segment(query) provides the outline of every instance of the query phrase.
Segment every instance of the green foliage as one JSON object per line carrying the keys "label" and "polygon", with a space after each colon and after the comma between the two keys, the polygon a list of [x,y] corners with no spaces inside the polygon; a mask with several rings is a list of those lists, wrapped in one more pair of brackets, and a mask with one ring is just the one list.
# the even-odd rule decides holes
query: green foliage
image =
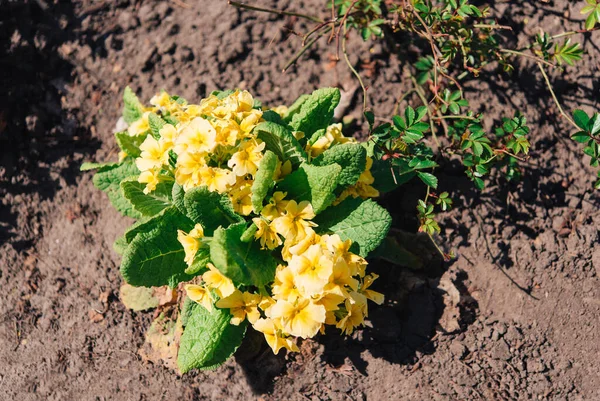
{"label": "green foliage", "polygon": [[145,139],[147,135],[130,136],[128,131],[114,133],[115,135],[116,141],[120,149],[124,152],[129,156],[133,158],[139,157],[141,152],[139,147]]}
{"label": "green foliage", "polygon": [[267,150],[264,155],[259,165],[252,188],[252,194],[251,198],[253,209],[255,213],[260,213],[263,207],[263,202],[270,189],[271,189],[274,183],[274,176],[276,172],[278,160],[277,156],[272,152]]}
{"label": "green foliage", "polygon": [[190,190],[184,194],[184,206],[186,211],[186,215],[195,223],[200,223],[204,229],[206,235],[210,236],[218,227],[225,227],[235,223],[242,222],[243,218],[235,213],[231,201],[227,195],[211,191],[205,186],[201,186]]}
{"label": "green foliage", "polygon": [[180,340],[180,346],[177,358],[177,364],[182,374],[192,369],[213,370],[220,366],[232,355],[242,342],[246,329],[246,321],[238,326],[230,324],[231,315],[228,310],[215,308],[210,312],[200,305],[188,301],[185,315],[185,329]]}
{"label": "green foliage", "polygon": [[273,281],[277,262],[270,253],[260,249],[260,245],[256,242],[242,242],[242,236],[246,230],[246,224],[242,222],[230,226],[227,228],[220,227],[215,231],[214,236],[210,244],[210,257],[214,264],[225,276],[230,278],[237,285],[244,285],[263,286]]}
{"label": "green foliage", "polygon": [[590,30],[595,28],[596,24],[600,22],[600,3],[596,0],[586,0],[587,5],[581,9],[581,14],[585,15],[588,14],[585,23],[585,29]]}
{"label": "green foliage", "polygon": [[93,179],[94,185],[99,189],[107,193],[109,199],[113,206],[123,215],[135,218],[141,217],[140,213],[134,209],[130,201],[126,199],[121,191],[120,184],[125,179],[139,175],[139,171],[134,163],[127,161],[117,164],[110,164],[99,168]]}
{"label": "green foliage", "polygon": [[329,125],[333,117],[334,111],[340,100],[340,91],[336,88],[323,88],[315,91],[309,96],[304,98],[298,111],[292,115],[289,124],[295,131],[303,132],[308,138],[315,132],[320,129],[325,128]]}
{"label": "green foliage", "polygon": [[138,232],[128,246],[123,255],[121,266],[121,273],[125,281],[134,286],[143,286],[147,287],[168,285],[173,288],[180,282],[189,280],[193,277],[185,273],[187,266],[184,260],[184,250],[177,238],[177,228],[187,231],[193,229],[193,222],[184,216],[176,208],[170,207],[153,226],[147,226],[150,230],[143,232]]}
{"label": "green foliage", "polygon": [[123,107],[123,117],[126,122],[130,123],[134,122],[143,116],[143,109],[142,105],[137,97],[128,85],[125,89],[123,97],[124,106]]}
{"label": "green foliage", "polygon": [[150,129],[151,134],[152,134],[155,139],[159,139],[160,137],[160,131],[162,128],[166,123],[163,119],[156,114],[154,113],[150,113],[148,117],[148,122]]}
{"label": "green foliage", "polygon": [[[595,113],[590,117],[582,110],[578,110],[573,111],[573,116],[575,124],[580,130],[571,136],[572,139],[585,145],[583,152],[590,157],[590,165],[597,168],[600,164],[600,113]],[[598,174],[599,179],[595,182],[594,186],[596,189],[600,189],[600,173]]]}
{"label": "green foliage", "polygon": [[391,217],[387,211],[376,203],[371,200],[353,199],[347,199],[339,205],[332,207],[317,217],[318,230],[323,234],[328,232],[338,234],[342,240],[353,240],[353,245],[361,256],[366,256],[372,251],[377,248],[386,235],[391,225]]}
{"label": "green foliage", "polygon": [[342,168],[338,178],[338,184],[342,186],[346,186],[355,184],[366,167],[366,151],[364,147],[359,144],[351,143],[335,146],[327,150],[312,162],[317,166],[326,166],[336,164]]}
{"label": "green foliage", "polygon": [[342,169],[340,165],[334,163],[324,166],[316,166],[304,163],[295,171],[286,177],[283,181],[278,184],[278,189],[288,193],[288,198],[299,201],[308,201],[312,204],[314,211],[318,214],[330,205],[336,198],[334,192],[338,185]]}
{"label": "green foliage", "polygon": [[292,134],[287,127],[271,122],[264,122],[254,127],[259,139],[266,143],[266,149],[274,153],[280,160],[284,162],[289,160],[295,167],[305,161],[306,161],[307,157],[306,153],[296,138]]}
{"label": "green foliage", "polygon": [[145,216],[153,216],[160,212],[164,209],[172,205],[170,198],[171,197],[173,182],[158,183],[156,190],[149,194],[144,193],[145,184],[140,183],[134,177],[123,180],[120,184],[123,196],[130,202],[134,210]]}

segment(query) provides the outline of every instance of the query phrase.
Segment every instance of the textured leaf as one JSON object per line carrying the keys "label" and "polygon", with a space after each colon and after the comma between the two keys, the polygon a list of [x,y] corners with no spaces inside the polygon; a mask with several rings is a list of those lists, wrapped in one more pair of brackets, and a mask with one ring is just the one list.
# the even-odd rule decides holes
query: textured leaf
{"label": "textured leaf", "polygon": [[177,371],[177,357],[180,338],[183,332],[183,328],[180,317],[175,321],[167,317],[162,312],[152,323],[146,332],[144,344],[139,348],[138,353],[144,362],[151,362],[154,364],[162,363],[167,368]]}
{"label": "textured leaf", "polygon": [[117,210],[123,215],[135,218],[141,217],[140,213],[133,209],[132,204],[126,199],[121,191],[120,184],[124,179],[134,176],[138,176],[140,173],[135,164],[131,162],[123,162],[125,163],[111,165],[100,168],[93,178],[94,185],[101,190],[107,193],[110,201]]}
{"label": "textured leaf", "polygon": [[254,133],[266,144],[266,148],[274,153],[283,162],[289,160],[295,167],[308,159],[306,153],[298,141],[286,127],[272,122],[264,122],[257,125],[254,129]]}
{"label": "textured leaf", "polygon": [[202,273],[206,267],[207,263],[210,262],[210,250],[208,246],[202,246],[197,252],[194,258],[192,265],[188,267],[185,271],[186,274],[193,275],[197,275]]}
{"label": "textured leaf", "polygon": [[141,311],[156,308],[159,304],[159,299],[155,297],[153,288],[145,287],[135,287],[125,283],[121,287],[119,292],[120,298],[126,308],[136,311]]}
{"label": "textured leaf", "polygon": [[337,187],[342,169],[338,164],[331,164],[327,166],[315,166],[304,163],[297,170],[285,177],[285,179],[277,184],[278,189],[288,193],[287,198],[296,200],[298,202],[306,200],[312,204],[315,213],[319,213],[330,205],[335,199],[334,191]]}
{"label": "textured leaf", "polygon": [[284,116],[284,120],[288,123],[292,120],[293,116],[298,113],[301,109],[302,105],[307,101],[310,96],[310,95],[306,94],[302,94],[290,107],[289,106],[286,115]]}
{"label": "textured leaf", "polygon": [[128,85],[125,89],[123,97],[124,104],[123,109],[123,117],[126,122],[130,124],[142,117],[143,113],[143,109],[142,105],[137,97]]}
{"label": "textured leaf", "polygon": [[83,162],[80,167],[80,171],[86,171],[98,169],[105,168],[113,167],[119,165],[116,163],[103,163]]}
{"label": "textured leaf", "polygon": [[161,286],[168,285],[174,288],[180,281],[189,281],[193,276],[186,274],[187,265],[184,261],[184,249],[177,239],[177,228],[187,232],[193,228],[193,222],[179,212],[174,206],[165,210],[160,218],[141,226],[145,230],[139,230],[123,254],[121,266],[121,272],[126,282],[135,286]]}
{"label": "textured leaf", "polygon": [[353,241],[353,250],[365,258],[372,251],[378,247],[381,242],[386,236],[391,224],[392,219],[388,212],[372,200],[364,200],[357,198],[355,199],[348,199],[336,206],[329,209],[315,218],[320,233],[332,232],[339,235],[342,240],[349,239]]}
{"label": "textured leaf", "polygon": [[233,281],[237,285],[247,285],[262,286],[268,284],[273,281],[277,263],[270,253],[260,249],[260,245],[257,241],[242,242],[241,238],[246,229],[246,223],[241,223],[232,225],[227,228],[219,228],[215,230],[213,238],[210,244],[210,256],[213,263],[222,273]]}
{"label": "textured leaf", "polygon": [[340,92],[338,88],[323,88],[315,91],[303,101],[298,111],[292,115],[290,125],[294,130],[303,132],[308,137],[321,128],[327,128],[333,117],[334,111],[340,100]]}
{"label": "textured leaf", "polygon": [[143,191],[146,185],[138,182],[135,178],[123,180],[120,185],[124,196],[132,205],[135,210],[145,216],[153,216],[172,205],[169,197],[172,191],[172,183],[159,183],[156,188],[156,190],[148,194],[144,194]]}
{"label": "textured leaf", "polygon": [[116,142],[121,150],[125,152],[129,156],[135,158],[139,157],[141,153],[139,147],[145,139],[147,135],[130,136],[128,132],[124,131],[115,133]]}
{"label": "textured leaf", "polygon": [[263,201],[269,190],[274,185],[274,176],[277,166],[277,156],[272,152],[267,150],[261,160],[251,189],[252,193],[251,199],[254,212],[258,215],[263,207]]}
{"label": "textured leaf", "polygon": [[366,167],[366,149],[357,143],[349,143],[334,146],[327,150],[312,162],[314,165],[321,166],[330,165],[336,163],[343,168],[339,176],[339,185],[344,187],[355,184]]}
{"label": "textured leaf", "polygon": [[150,129],[150,131],[154,138],[158,139],[159,137],[160,139],[160,130],[166,123],[161,117],[154,113],[150,113],[148,117],[148,122]]}
{"label": "textured leaf", "polygon": [[213,308],[212,313],[200,305],[194,302],[186,303],[187,309],[185,314],[186,318],[181,317],[186,323],[183,334],[180,340],[180,345],[177,359],[177,363],[181,372],[185,373],[192,369],[215,369],[227,360],[241,344],[246,330],[246,321],[238,326],[230,324],[231,315],[227,309]]}
{"label": "textured leaf", "polygon": [[176,183],[173,185],[172,192],[172,196],[171,196],[173,204],[179,209],[181,213],[186,214],[187,214],[184,201],[185,192],[182,186]]}
{"label": "textured leaf", "polygon": [[231,224],[243,221],[243,218],[235,213],[231,201],[227,195],[209,191],[206,186],[191,189],[184,195],[184,203],[186,211],[186,215],[196,223],[200,223],[204,229],[205,235],[210,236],[219,226],[227,227]]}

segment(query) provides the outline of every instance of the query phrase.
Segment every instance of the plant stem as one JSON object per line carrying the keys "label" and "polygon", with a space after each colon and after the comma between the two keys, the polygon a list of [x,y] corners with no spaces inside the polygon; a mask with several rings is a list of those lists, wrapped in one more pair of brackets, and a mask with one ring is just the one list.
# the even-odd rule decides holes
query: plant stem
{"label": "plant stem", "polygon": [[553,99],[561,114],[571,125],[575,127],[575,129],[579,130],[579,128],[575,122],[571,118],[564,110],[561,105],[553,89],[553,87],[541,63],[538,62],[537,64],[545,80],[547,86],[551,94]]}
{"label": "plant stem", "polygon": [[227,3],[235,7],[245,9],[262,12],[270,13],[278,15],[294,16],[306,19],[316,23],[323,23],[323,21],[316,17],[300,13],[280,10],[249,5],[234,1],[229,0]]}
{"label": "plant stem", "polygon": [[473,27],[478,28],[498,29],[510,30],[512,31],[513,30],[512,27],[504,25],[484,24],[474,24]]}
{"label": "plant stem", "polygon": [[347,31],[346,20],[343,23],[342,52],[346,62],[351,71],[355,75],[358,80],[363,92],[363,114],[367,107],[367,90],[362,79],[356,70],[352,65],[349,59],[346,49],[346,39]]}
{"label": "plant stem", "polygon": [[313,46],[315,42],[330,31],[332,27],[327,27],[325,30],[321,31],[318,35],[314,37],[309,41],[298,51],[294,55],[286,64],[283,68],[281,72],[286,72],[289,67],[296,63],[296,62],[309,48]]}
{"label": "plant stem", "polygon": [[434,141],[440,150],[441,146],[437,138],[434,123],[434,118],[432,113],[429,107],[429,104],[421,91],[419,86],[415,78],[411,76],[412,81],[415,89],[415,91],[421,100],[424,106],[427,107],[427,112],[429,117],[430,127]]}
{"label": "plant stem", "polygon": [[555,67],[555,65],[539,57],[532,55],[519,51],[507,49],[499,49],[500,52],[514,55],[532,59],[538,62],[538,63],[542,63],[551,67]]}

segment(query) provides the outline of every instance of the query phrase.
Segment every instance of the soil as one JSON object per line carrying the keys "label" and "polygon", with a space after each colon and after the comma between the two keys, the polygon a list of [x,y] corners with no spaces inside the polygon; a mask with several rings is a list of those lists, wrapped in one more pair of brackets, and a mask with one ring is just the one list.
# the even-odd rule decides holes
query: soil
{"label": "soil", "polygon": [[[443,265],[433,259],[422,271],[411,271],[373,260],[371,268],[382,276],[374,288],[387,294],[386,304],[371,309],[368,326],[345,339],[333,331],[312,341],[303,341],[300,353],[275,356],[263,347],[258,355],[239,354],[215,372],[194,372],[181,377],[161,365],[143,361],[138,353],[153,314],[128,311],[118,299],[120,261],[111,244],[133,221],[119,216],[104,194],[92,187],[91,174],[77,171],[81,162],[116,159],[117,148],[112,134],[120,114],[122,89],[128,84],[146,101],[161,88],[195,101],[215,89],[246,88],[268,105],[288,104],[301,94],[323,86],[339,86],[347,90],[342,113],[360,118],[361,92],[344,62],[335,63],[335,48],[322,41],[285,74],[280,69],[301,45],[301,38],[289,33],[308,30],[298,19],[237,10],[224,1],[91,0],[0,0],[1,91],[0,128],[0,284],[4,300],[0,305],[0,400],[282,400],[600,400],[600,204],[598,194],[591,189],[595,173],[578,145],[569,140],[569,127],[560,119],[535,65],[523,60],[512,77],[490,72],[466,84],[467,98],[486,115],[487,126],[518,109],[526,115],[532,128],[532,150],[521,183],[507,183],[497,176],[484,192],[476,192],[456,164],[443,165],[441,185],[455,200],[455,209],[441,216],[439,243],[458,257]],[[351,60],[369,84],[369,101],[380,116],[392,115],[397,99],[408,86],[403,63],[394,53],[397,49],[413,60],[422,51],[414,46],[392,49],[388,43],[365,43],[356,38],[350,40]],[[551,34],[582,27],[579,1],[492,2],[491,14],[515,30],[506,40],[519,47],[542,26]],[[552,82],[566,109],[600,110],[600,34],[582,36],[587,56],[580,66],[551,74]],[[415,203],[421,187],[409,184],[381,201],[392,207],[396,228],[415,233]],[[279,9],[320,11],[323,1],[255,1]],[[426,246],[421,238],[403,234],[418,246]]]}

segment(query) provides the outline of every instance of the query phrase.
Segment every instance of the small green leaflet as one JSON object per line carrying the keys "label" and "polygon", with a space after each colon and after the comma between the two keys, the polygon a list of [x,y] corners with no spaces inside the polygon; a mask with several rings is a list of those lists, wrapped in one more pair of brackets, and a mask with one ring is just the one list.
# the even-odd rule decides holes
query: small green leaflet
{"label": "small green leaflet", "polygon": [[193,226],[193,222],[179,212],[175,207],[170,207],[162,216],[155,226],[144,232],[138,232],[125,251],[123,255],[120,271],[125,281],[134,286],[143,286],[147,287],[168,285],[173,289],[179,282],[192,280],[193,276],[186,274],[187,265],[184,261],[184,250],[177,238],[177,228],[189,233]]}
{"label": "small green leaflet", "polygon": [[282,181],[277,184],[277,189],[281,191],[287,192],[287,199],[293,199],[298,202],[306,200],[312,204],[315,213],[318,214],[329,206],[335,200],[335,196],[334,192],[338,184],[340,174],[342,170],[341,166],[335,163],[325,166],[315,166],[303,163],[300,168],[287,176]]}
{"label": "small green leaflet", "polygon": [[342,167],[339,177],[339,185],[343,187],[355,184],[365,169],[366,165],[366,149],[358,143],[350,143],[344,144],[336,145],[327,150],[313,161],[313,165],[324,166],[336,163]]}
{"label": "small green leaflet", "polygon": [[271,283],[274,279],[277,262],[269,252],[261,250],[259,243],[255,241],[243,242],[242,237],[246,229],[246,222],[233,224],[227,228],[219,227],[214,233],[213,238],[210,243],[210,257],[214,265],[218,269],[236,285],[251,285],[259,287]]}
{"label": "small green leaflet", "polygon": [[109,199],[115,208],[123,215],[135,218],[141,217],[141,214],[133,208],[132,204],[124,197],[119,184],[125,179],[133,176],[137,177],[140,173],[135,164],[131,162],[122,162],[124,163],[110,165],[100,168],[93,178],[94,185],[101,190],[107,193]]}
{"label": "small green leaflet", "polygon": [[255,175],[255,179],[251,189],[252,193],[251,200],[254,212],[258,215],[263,207],[263,202],[269,190],[274,185],[274,175],[276,171],[278,159],[276,155],[271,151],[267,150],[259,164],[259,167]]}
{"label": "small green leaflet", "polygon": [[320,129],[325,128],[329,125],[334,115],[334,111],[340,100],[340,92],[338,88],[323,88],[315,91],[310,95],[303,99],[299,110],[292,115],[290,125],[294,130],[302,132],[309,138],[313,133]]}
{"label": "small green leaflet", "polygon": [[125,89],[123,96],[124,105],[123,108],[123,117],[126,122],[130,124],[142,117],[143,113],[143,107],[139,100],[135,94],[128,85]]}
{"label": "small green leaflet", "polygon": [[98,169],[107,168],[106,169],[114,167],[118,165],[118,163],[102,163],[84,162],[80,167],[80,171],[86,171]]}
{"label": "small green leaflet", "polygon": [[247,325],[246,320],[238,326],[230,324],[231,315],[228,309],[213,308],[211,313],[201,305],[186,300],[186,313],[182,315],[186,325],[181,339],[177,359],[177,363],[181,373],[185,373],[192,369],[212,370],[223,364],[236,350],[240,345],[244,337]]}
{"label": "small green leaflet", "polygon": [[130,136],[128,131],[114,133],[115,135],[116,141],[120,149],[126,153],[129,157],[135,158],[139,157],[141,153],[140,146],[146,138],[146,134],[134,136]]}
{"label": "small green leaflet", "polygon": [[138,182],[136,178],[130,178],[121,182],[121,188],[124,196],[132,205],[135,210],[145,216],[152,216],[160,212],[164,209],[172,205],[172,204],[169,198],[171,195],[173,183],[164,182],[157,184],[156,190],[148,194],[143,192],[146,185]]}
{"label": "small green leaflet", "polygon": [[428,186],[433,188],[436,189],[438,184],[438,179],[432,174],[424,172],[418,172],[417,174],[420,179]]}
{"label": "small green leaflet", "polygon": [[154,113],[150,113],[148,117],[148,122],[152,136],[156,139],[160,139],[160,131],[165,124],[166,126],[166,123],[161,117]]}
{"label": "small green leaflet", "polygon": [[358,198],[349,198],[338,205],[330,208],[314,219],[317,224],[319,233],[323,234],[327,232],[331,232],[339,235],[342,240],[347,240],[349,239],[353,241],[353,250],[361,256],[365,257],[372,251],[377,248],[386,236],[388,231],[391,226],[391,217],[387,211],[372,200],[365,200]]}
{"label": "small green leaflet", "polygon": [[257,125],[254,129],[254,133],[256,133],[259,139],[265,142],[266,149],[271,151],[283,162],[289,160],[293,166],[297,166],[308,159],[306,153],[298,141],[286,127],[272,122],[264,122]]}
{"label": "small green leaflet", "polygon": [[204,230],[205,236],[211,236],[218,227],[227,227],[231,224],[243,221],[243,218],[235,213],[230,198],[225,194],[209,191],[206,186],[191,189],[184,194],[184,202],[186,215],[196,223],[200,223]]}

